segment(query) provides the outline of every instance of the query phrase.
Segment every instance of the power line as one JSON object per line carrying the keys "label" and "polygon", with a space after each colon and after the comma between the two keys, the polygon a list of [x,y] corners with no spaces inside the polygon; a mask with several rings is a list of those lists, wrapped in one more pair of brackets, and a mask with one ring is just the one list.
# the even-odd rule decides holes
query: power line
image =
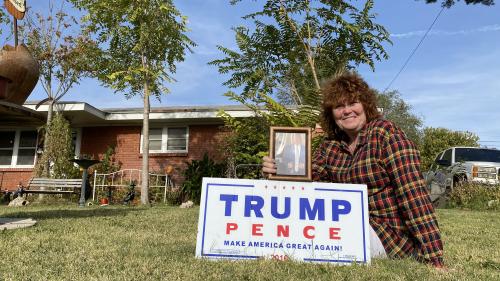
{"label": "power line", "polygon": [[419,42],[410,54],[403,65],[395,76],[384,90],[383,93],[385,93],[389,88],[392,85],[402,72],[412,57],[423,42],[434,25],[437,21],[437,20],[445,9],[445,7],[443,6],[428,29]]}

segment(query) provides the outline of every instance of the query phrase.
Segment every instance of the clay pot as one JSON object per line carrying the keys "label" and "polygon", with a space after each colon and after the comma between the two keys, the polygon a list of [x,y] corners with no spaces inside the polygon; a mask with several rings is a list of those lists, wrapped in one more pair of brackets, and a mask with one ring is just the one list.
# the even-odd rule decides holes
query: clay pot
{"label": "clay pot", "polygon": [[102,198],[99,200],[99,204],[102,206],[108,205],[109,203],[108,198]]}
{"label": "clay pot", "polygon": [[[31,55],[29,51],[25,45],[18,45],[16,48],[9,45],[5,45],[1,51],[0,49],[0,76],[4,82],[0,82],[0,99],[16,104],[21,105],[24,103],[33,90],[37,83],[39,75],[39,66],[36,60]],[[7,84],[3,91],[1,87],[7,80]]]}
{"label": "clay pot", "polygon": [[5,100],[7,97],[7,87],[9,80],[3,77],[0,77],[0,100]]}

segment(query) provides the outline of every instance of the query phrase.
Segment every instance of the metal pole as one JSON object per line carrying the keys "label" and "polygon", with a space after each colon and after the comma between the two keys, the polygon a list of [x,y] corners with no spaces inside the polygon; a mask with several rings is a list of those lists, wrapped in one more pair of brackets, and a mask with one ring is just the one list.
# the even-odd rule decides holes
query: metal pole
{"label": "metal pole", "polygon": [[168,174],[165,174],[165,179],[164,194],[164,199],[163,201],[165,204],[166,200],[167,191],[168,183],[168,179],[169,181],[168,176],[169,178]]}
{"label": "metal pole", "polygon": [[87,168],[84,168],[83,171],[82,181],[81,192],[79,203],[79,207],[85,207],[85,193],[87,176],[88,172],[87,173]]}
{"label": "metal pole", "polygon": [[19,46],[18,45],[18,29],[17,20],[14,16],[13,20],[14,24],[14,29],[15,43],[15,47]]}
{"label": "metal pole", "polygon": [[94,179],[93,190],[92,201],[95,202],[96,185],[97,183],[97,169],[94,174]]}

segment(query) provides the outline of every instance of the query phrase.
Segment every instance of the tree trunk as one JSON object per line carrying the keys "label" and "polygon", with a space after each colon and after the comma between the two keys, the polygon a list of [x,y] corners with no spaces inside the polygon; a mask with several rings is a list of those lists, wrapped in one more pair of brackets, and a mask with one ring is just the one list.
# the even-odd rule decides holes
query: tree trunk
{"label": "tree trunk", "polygon": [[142,156],[142,168],[141,197],[141,205],[149,205],[149,114],[150,110],[149,89],[149,84],[147,80],[144,84],[144,96],[143,101],[144,105],[143,118],[143,138],[142,149],[143,147]]}

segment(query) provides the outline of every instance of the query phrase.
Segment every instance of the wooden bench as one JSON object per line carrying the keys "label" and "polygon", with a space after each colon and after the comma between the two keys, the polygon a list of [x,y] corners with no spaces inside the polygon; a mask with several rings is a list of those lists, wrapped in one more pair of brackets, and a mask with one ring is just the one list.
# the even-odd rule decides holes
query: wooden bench
{"label": "wooden bench", "polygon": [[82,183],[82,179],[61,179],[39,178],[31,178],[26,187],[22,186],[19,187],[18,191],[15,192],[22,196],[22,195],[26,193],[51,194],[79,194]]}

